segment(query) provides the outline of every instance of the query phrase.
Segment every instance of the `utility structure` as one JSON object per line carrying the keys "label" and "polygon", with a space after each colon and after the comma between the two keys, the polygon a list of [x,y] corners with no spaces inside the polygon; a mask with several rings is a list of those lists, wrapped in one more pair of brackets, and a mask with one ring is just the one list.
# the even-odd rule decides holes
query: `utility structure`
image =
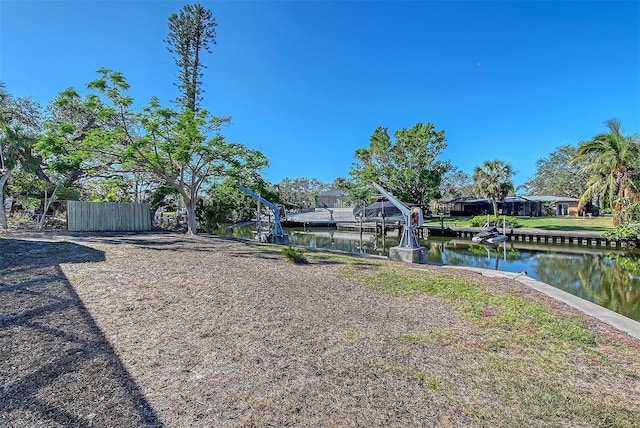
{"label": "utility structure", "polygon": [[399,246],[389,248],[389,259],[399,261],[414,263],[422,263],[426,262],[426,249],[420,246],[417,239],[416,228],[422,226],[423,222],[422,210],[418,207],[410,208],[376,183],[372,185],[395,206],[401,211],[404,219],[404,224]]}
{"label": "utility structure", "polygon": [[261,228],[260,209],[260,204],[264,205],[272,211],[274,218],[270,233],[266,237],[266,242],[277,244],[289,245],[289,236],[284,233],[280,220],[280,212],[279,207],[242,185],[240,185],[239,189],[256,200],[258,203],[257,228],[256,239],[261,241],[263,240],[263,236]]}

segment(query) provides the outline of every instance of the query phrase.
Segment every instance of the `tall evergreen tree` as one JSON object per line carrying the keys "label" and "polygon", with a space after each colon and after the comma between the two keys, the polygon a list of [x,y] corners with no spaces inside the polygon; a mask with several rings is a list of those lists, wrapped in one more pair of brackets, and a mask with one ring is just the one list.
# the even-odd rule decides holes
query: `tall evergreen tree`
{"label": "tall evergreen tree", "polygon": [[202,63],[201,55],[203,51],[211,53],[210,45],[216,44],[216,34],[215,29],[217,25],[211,11],[198,4],[194,5],[185,5],[179,13],[171,15],[169,19],[169,35],[165,41],[168,45],[168,50],[175,55],[175,61],[180,71],[177,85],[181,93],[177,100],[178,104],[185,109],[191,110],[195,112],[199,109],[199,103],[202,99],[201,95],[203,91],[201,86],[202,70],[207,67]]}

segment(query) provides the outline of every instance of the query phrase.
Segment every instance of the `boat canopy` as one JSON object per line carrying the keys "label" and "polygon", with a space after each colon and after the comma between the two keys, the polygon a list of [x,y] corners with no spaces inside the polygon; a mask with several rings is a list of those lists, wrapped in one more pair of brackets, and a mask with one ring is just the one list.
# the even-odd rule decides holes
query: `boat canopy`
{"label": "boat canopy", "polygon": [[[386,218],[393,217],[402,217],[402,212],[391,202],[387,200],[375,202],[369,205],[364,208],[364,213],[363,218],[378,218],[382,217],[383,212]],[[363,208],[354,208],[353,213],[355,218],[362,216]]]}

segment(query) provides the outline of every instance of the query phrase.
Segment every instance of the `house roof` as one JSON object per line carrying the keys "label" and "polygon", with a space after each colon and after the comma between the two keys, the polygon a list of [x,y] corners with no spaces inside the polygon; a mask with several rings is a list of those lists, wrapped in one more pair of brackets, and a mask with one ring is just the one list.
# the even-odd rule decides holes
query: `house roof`
{"label": "house roof", "polygon": [[[513,196],[505,197],[504,201],[497,201],[500,202],[510,203],[517,202],[578,202],[580,199],[575,198],[560,196],[526,196],[517,195]],[[446,202],[451,204],[456,203],[466,203],[471,204],[490,203],[490,200],[485,198],[459,198]]]}
{"label": "house roof", "polygon": [[329,190],[331,191],[326,191],[318,193],[318,196],[345,196],[345,192],[341,190]]}
{"label": "house roof", "polygon": [[580,199],[570,197],[562,196],[537,195],[535,196],[522,196],[522,198],[532,201],[547,202],[578,202]]}
{"label": "house roof", "polygon": [[466,198],[462,197],[464,198],[457,198],[446,202],[449,203],[488,203],[490,202],[486,199],[478,198]]}

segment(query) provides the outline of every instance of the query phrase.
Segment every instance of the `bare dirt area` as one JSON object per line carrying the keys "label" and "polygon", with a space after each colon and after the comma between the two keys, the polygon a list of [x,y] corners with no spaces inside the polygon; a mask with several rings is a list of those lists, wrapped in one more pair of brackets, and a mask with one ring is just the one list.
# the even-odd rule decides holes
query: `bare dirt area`
{"label": "bare dirt area", "polygon": [[[576,411],[553,415],[528,409],[511,418],[508,388],[528,388],[522,385],[494,381],[496,363],[508,358],[505,347],[486,349],[478,324],[462,317],[452,304],[423,292],[399,298],[349,280],[345,272],[355,275],[377,269],[365,259],[344,265],[328,257],[310,255],[308,264],[298,265],[287,262],[277,248],[244,242],[156,234],[88,236],[65,234],[37,235],[6,235],[0,241],[0,426],[208,426],[511,426],[530,420],[530,426],[593,426]],[[566,370],[550,388],[540,388],[540,395],[568,381],[583,400],[604,400],[640,410],[640,369],[624,353],[603,357],[601,353],[576,353]],[[499,293],[515,292],[561,311],[573,311],[507,279],[481,279],[476,273],[449,273],[488,282]],[[631,352],[640,353],[638,342],[590,319],[591,328],[625,344]],[[526,372],[528,364],[548,364],[522,354],[516,363]],[[624,407],[622,420],[632,426],[637,413]],[[514,376],[511,359],[505,373]]]}

